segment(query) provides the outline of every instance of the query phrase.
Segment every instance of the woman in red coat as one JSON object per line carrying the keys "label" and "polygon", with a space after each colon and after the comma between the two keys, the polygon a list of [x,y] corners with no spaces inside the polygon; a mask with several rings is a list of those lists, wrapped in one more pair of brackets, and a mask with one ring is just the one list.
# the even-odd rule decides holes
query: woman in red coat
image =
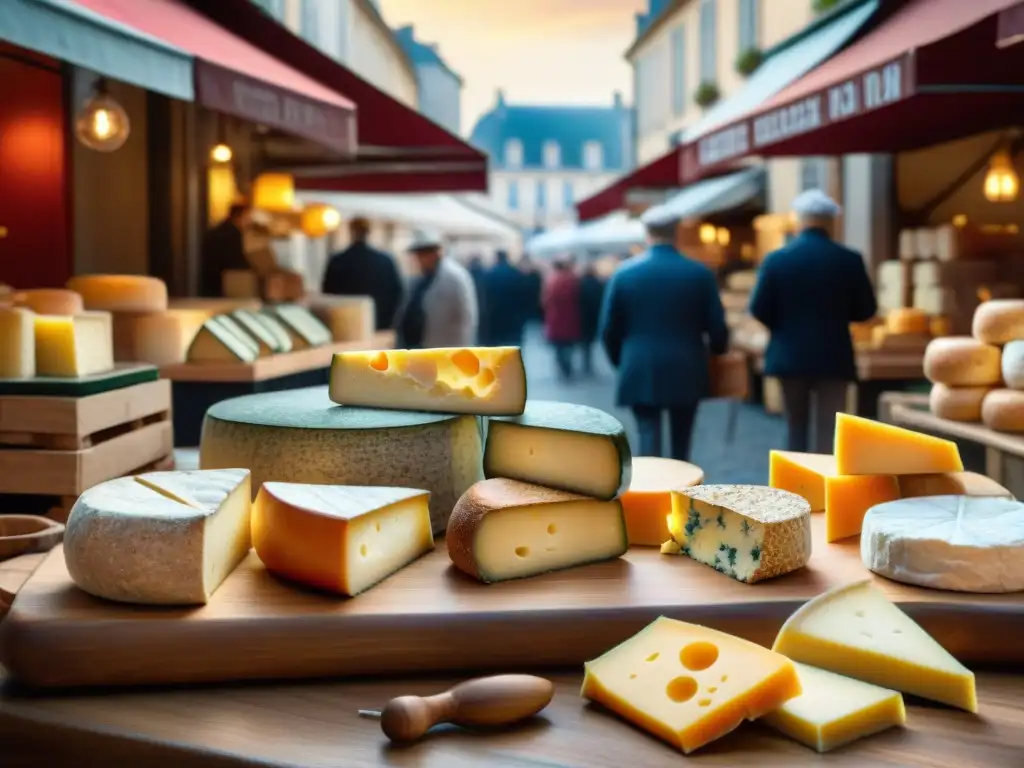
{"label": "woman in red coat", "polygon": [[573,374],[573,352],[582,337],[580,294],[580,282],[573,270],[571,259],[560,259],[555,262],[553,272],[549,277],[543,289],[543,301],[545,332],[546,338],[553,346],[560,376],[565,379],[571,378]]}

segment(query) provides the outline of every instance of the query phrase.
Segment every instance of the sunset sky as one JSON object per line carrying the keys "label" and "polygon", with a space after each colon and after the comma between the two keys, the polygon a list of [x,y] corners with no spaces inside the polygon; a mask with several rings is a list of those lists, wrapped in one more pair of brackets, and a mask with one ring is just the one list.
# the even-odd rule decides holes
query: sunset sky
{"label": "sunset sky", "polygon": [[496,89],[503,88],[509,102],[541,103],[611,104],[613,91],[620,90],[631,101],[631,75],[622,55],[634,37],[634,14],[645,5],[644,0],[434,0],[378,0],[386,21],[393,27],[410,23],[415,24],[417,37],[424,42],[436,42],[447,63],[464,78],[462,132],[468,132],[481,113],[493,106]]}

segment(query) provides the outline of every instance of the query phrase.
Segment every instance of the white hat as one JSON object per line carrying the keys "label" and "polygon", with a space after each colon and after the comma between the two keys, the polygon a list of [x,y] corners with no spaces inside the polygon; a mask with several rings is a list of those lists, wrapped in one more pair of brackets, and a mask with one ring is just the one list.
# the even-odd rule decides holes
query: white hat
{"label": "white hat", "polygon": [[666,206],[662,204],[652,206],[643,212],[639,218],[640,222],[646,228],[662,228],[674,225],[679,221],[680,217]]}
{"label": "white hat", "polygon": [[835,219],[841,212],[841,207],[828,195],[820,189],[809,189],[798,195],[792,202],[792,211],[801,217],[816,219]]}
{"label": "white hat", "polygon": [[439,233],[429,230],[416,230],[413,234],[412,240],[407,250],[411,252],[438,249],[442,247],[442,239]]}

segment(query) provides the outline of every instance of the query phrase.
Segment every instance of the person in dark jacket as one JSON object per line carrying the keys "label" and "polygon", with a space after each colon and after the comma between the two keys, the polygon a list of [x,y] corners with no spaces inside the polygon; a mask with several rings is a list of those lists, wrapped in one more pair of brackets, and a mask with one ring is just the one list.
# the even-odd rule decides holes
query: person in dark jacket
{"label": "person in dark jacket", "polygon": [[484,283],[487,300],[488,316],[489,344],[496,346],[521,346],[523,342],[523,331],[529,309],[529,298],[526,294],[529,278],[510,263],[508,252],[497,250],[495,263],[485,275]]}
{"label": "person in dark jacket", "polygon": [[642,216],[650,245],[647,251],[622,264],[608,282],[599,319],[599,334],[611,363],[617,368],[617,404],[631,408],[638,425],[640,456],[663,456],[662,414],[667,410],[670,424],[671,458],[689,460],[692,432],[700,400],[710,396],[709,355],[725,354],[729,336],[715,275],[708,267],[681,254],[674,245],[677,218],[657,207]]}
{"label": "person in dark jacket", "polygon": [[490,335],[488,327],[488,315],[486,303],[487,286],[486,286],[488,271],[479,255],[473,255],[468,260],[466,267],[472,279],[475,288],[478,311],[477,343],[482,346],[488,346],[494,344],[490,340]]}
{"label": "person in dark jacket", "polygon": [[543,276],[537,264],[532,260],[528,254],[524,254],[517,265],[524,278],[524,305],[525,319],[527,323],[537,322],[543,320],[542,294],[543,290]]}
{"label": "person in dark jacket", "polygon": [[345,250],[332,256],[326,268],[322,284],[322,294],[372,296],[375,306],[375,323],[377,331],[394,328],[397,313],[403,298],[404,284],[394,259],[386,253],[370,246],[368,242],[370,227],[367,219],[356,217],[349,224],[351,245]]}
{"label": "person in dark jacket", "polygon": [[815,452],[832,454],[836,413],[844,410],[848,383],[856,379],[856,360],[848,324],[868,320],[878,312],[875,295],[862,255],[832,240],[840,207],[821,190],[807,190],[794,200],[792,208],[798,219],[799,233],[788,244],[764,258],[750,303],[750,313],[770,330],[770,339],[765,355],[764,374],[780,378],[788,431],[787,449],[794,451],[808,451],[810,424],[815,426]]}
{"label": "person in dark jacket", "polygon": [[201,244],[201,277],[200,294],[205,297],[223,297],[222,276],[226,270],[247,270],[252,269],[245,255],[244,240],[244,230],[249,224],[251,209],[246,202],[237,202],[230,207],[227,217],[204,234]]}
{"label": "person in dark jacket", "polygon": [[588,261],[584,266],[580,280],[581,352],[581,365],[582,373],[586,376],[592,375],[593,371],[592,360],[593,345],[596,340],[602,300],[604,292],[604,282],[598,275],[592,261]]}

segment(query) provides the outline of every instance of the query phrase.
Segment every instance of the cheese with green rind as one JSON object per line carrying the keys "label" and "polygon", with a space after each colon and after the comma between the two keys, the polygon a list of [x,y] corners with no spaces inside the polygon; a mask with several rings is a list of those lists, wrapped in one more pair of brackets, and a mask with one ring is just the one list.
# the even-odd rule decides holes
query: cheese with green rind
{"label": "cheese with green rind", "polygon": [[[261,355],[273,354],[283,352],[285,348],[281,341],[256,314],[247,310],[242,309],[233,311],[229,316],[239,327],[256,340],[259,345]],[[285,334],[290,346],[290,338]]]}
{"label": "cheese with green rind", "polygon": [[332,336],[329,328],[306,308],[295,304],[279,304],[265,310],[283,324],[292,336],[294,348],[323,346],[332,342]]}
{"label": "cheese with green rind", "polygon": [[469,487],[482,478],[482,444],[480,424],[475,416],[340,407],[330,401],[326,386],[245,396],[216,403],[208,410],[203,425],[200,449],[201,468],[244,467],[252,471],[254,492],[265,481],[341,485],[357,485],[420,488],[430,492],[431,522],[435,533],[444,530],[455,503]]}
{"label": "cheese with green rind", "polygon": [[215,316],[204,322],[189,345],[186,355],[186,360],[191,363],[205,363],[239,361],[251,363],[257,359],[259,352],[258,345],[251,339],[244,338],[223,321],[223,316]]}
{"label": "cheese with green rind", "polygon": [[529,400],[520,416],[494,417],[489,420],[484,458],[484,473],[487,478],[503,477],[605,500],[616,498],[630,486],[632,459],[626,429],[613,415],[589,406],[558,402]]}

